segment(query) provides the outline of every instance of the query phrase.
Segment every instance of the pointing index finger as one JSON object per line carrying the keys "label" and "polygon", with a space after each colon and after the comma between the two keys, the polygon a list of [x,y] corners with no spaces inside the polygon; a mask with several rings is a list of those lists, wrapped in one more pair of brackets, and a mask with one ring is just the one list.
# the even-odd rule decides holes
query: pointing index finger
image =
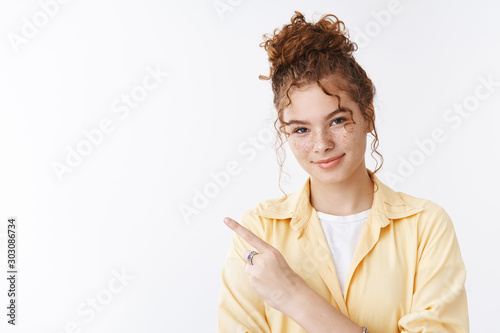
{"label": "pointing index finger", "polygon": [[272,246],[257,236],[252,232],[234,220],[230,218],[224,218],[224,223],[230,227],[234,231],[246,241],[260,252],[265,252],[263,251],[267,250]]}

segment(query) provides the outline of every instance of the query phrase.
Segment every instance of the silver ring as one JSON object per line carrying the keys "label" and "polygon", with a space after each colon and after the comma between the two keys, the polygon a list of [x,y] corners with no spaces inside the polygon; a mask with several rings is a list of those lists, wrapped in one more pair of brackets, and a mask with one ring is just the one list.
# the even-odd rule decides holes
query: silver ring
{"label": "silver ring", "polygon": [[252,259],[256,254],[260,254],[259,253],[255,251],[251,251],[248,255],[246,259],[247,262],[251,265],[253,265],[252,260]]}

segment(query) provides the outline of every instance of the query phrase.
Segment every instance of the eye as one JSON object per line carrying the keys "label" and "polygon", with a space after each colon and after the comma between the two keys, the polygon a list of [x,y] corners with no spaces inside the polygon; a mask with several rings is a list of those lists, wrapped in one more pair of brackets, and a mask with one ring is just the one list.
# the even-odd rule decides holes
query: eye
{"label": "eye", "polygon": [[346,121],[346,118],[342,117],[341,117],[334,119],[332,122],[332,124],[338,124],[342,123]]}
{"label": "eye", "polygon": [[[292,132],[300,134],[306,133],[304,132],[308,130],[307,129],[303,127],[301,127],[294,129],[294,131]],[[303,130],[305,131],[302,131]]]}

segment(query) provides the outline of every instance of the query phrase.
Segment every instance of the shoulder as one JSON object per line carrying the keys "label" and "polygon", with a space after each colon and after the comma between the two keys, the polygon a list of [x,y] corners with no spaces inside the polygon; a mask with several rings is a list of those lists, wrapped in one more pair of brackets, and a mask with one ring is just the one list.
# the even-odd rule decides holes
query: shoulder
{"label": "shoulder", "polygon": [[440,219],[446,213],[443,207],[431,200],[415,196],[401,191],[397,191],[380,181],[375,175],[371,174],[375,184],[376,184],[376,188],[373,207],[390,220],[396,220],[403,219],[415,221],[419,223],[425,223],[429,221]]}
{"label": "shoulder", "polygon": [[[255,215],[260,215],[265,214],[268,210],[272,210],[286,214],[286,208],[283,204],[287,202],[284,196],[279,198],[274,198],[263,200],[252,206],[244,212],[244,214]],[[288,197],[291,195],[289,193]]]}
{"label": "shoulder", "polygon": [[241,215],[241,224],[262,238],[269,237],[276,231],[276,226],[280,224],[280,227],[288,226],[291,220],[295,206],[295,203],[290,200],[294,193],[277,198],[265,199],[251,206]]}
{"label": "shoulder", "polygon": [[410,205],[414,207],[422,210],[425,215],[433,216],[437,216],[441,215],[445,213],[445,209],[440,205],[431,200],[414,196],[404,192],[396,192],[402,200],[406,202]]}
{"label": "shoulder", "polygon": [[436,233],[454,233],[454,229],[452,221],[448,213],[445,208],[431,200],[414,196],[403,192],[396,192],[401,198],[405,202],[419,210],[419,213],[414,216],[416,220],[418,228],[421,234]]}
{"label": "shoulder", "polygon": [[287,215],[285,211],[281,205],[285,202],[284,197],[280,198],[274,198],[263,200],[254,205],[249,208],[243,213],[241,218],[245,220],[253,221],[257,220],[261,221],[268,220],[271,218],[266,216],[268,212],[273,211],[277,214],[281,213],[285,216]]}
{"label": "shoulder", "polygon": [[380,187],[380,193],[375,193],[377,208],[381,209],[386,216],[391,220],[405,220],[410,223],[399,224],[400,228],[404,225],[410,227],[417,228],[420,235],[438,230],[445,232],[449,232],[453,230],[453,226],[450,217],[444,207],[431,200],[424,198],[415,196],[402,191],[396,191],[391,188],[374,177],[376,182]]}
{"label": "shoulder", "polygon": [[[392,192],[395,194],[393,204],[399,203],[402,206],[406,205],[406,212],[399,218],[393,219],[391,225],[400,237],[409,236],[406,240],[410,243],[415,245],[417,257],[419,262],[423,259],[433,265],[438,261],[448,254],[453,253],[453,260],[459,260],[460,256],[457,237],[453,223],[445,208],[431,200],[414,196],[404,192]],[[393,209],[395,213],[400,209],[396,207],[389,207],[388,210]]]}

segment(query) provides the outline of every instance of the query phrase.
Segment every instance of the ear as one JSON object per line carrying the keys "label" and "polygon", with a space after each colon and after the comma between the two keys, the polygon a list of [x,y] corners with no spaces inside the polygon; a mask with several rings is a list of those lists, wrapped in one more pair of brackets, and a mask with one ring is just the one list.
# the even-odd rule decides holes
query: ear
{"label": "ear", "polygon": [[369,125],[366,132],[367,134],[372,132],[374,128],[373,123],[369,123]]}

